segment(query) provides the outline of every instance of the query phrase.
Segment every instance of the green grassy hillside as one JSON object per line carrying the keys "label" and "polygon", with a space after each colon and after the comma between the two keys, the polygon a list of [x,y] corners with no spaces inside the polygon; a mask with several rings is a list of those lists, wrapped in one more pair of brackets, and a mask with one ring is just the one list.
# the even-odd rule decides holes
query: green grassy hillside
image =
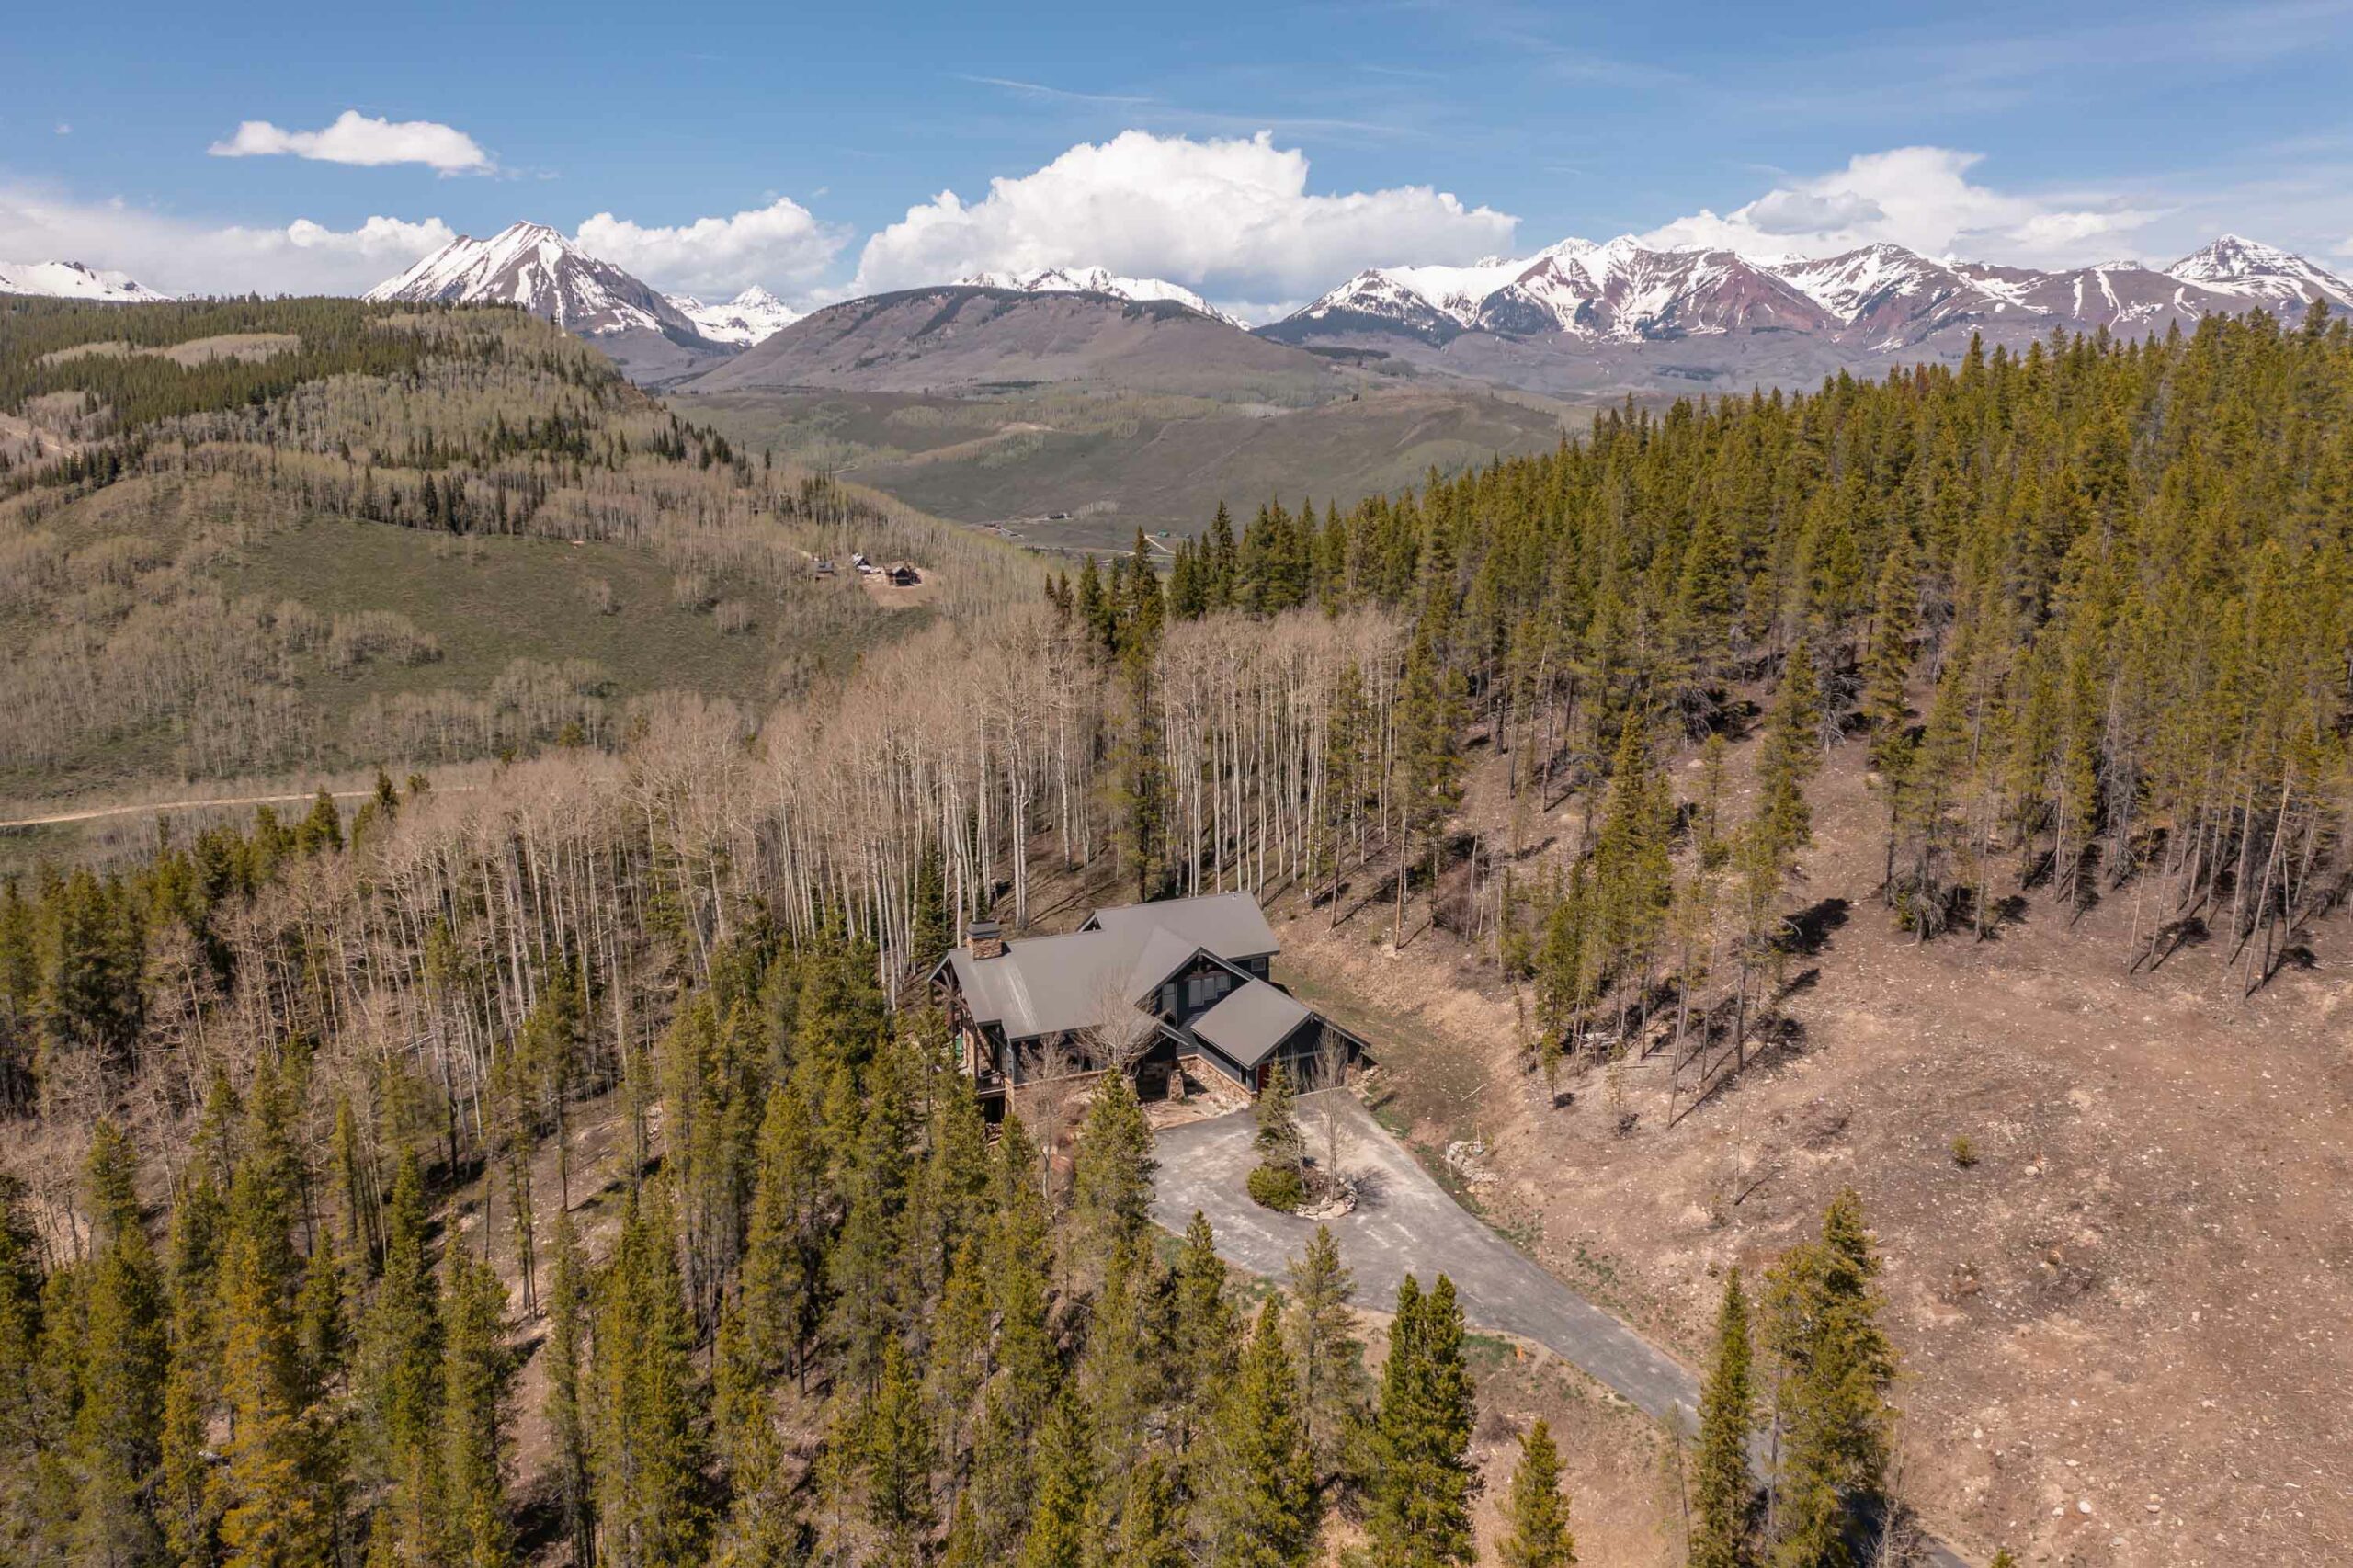
{"label": "green grassy hillside", "polygon": [[[514,312],[396,312],[347,301],[99,309],[17,301],[0,309],[0,802],[55,802],[190,780],[515,755],[549,744],[616,744],[640,705],[671,690],[728,699],[754,711],[853,663],[861,650],[929,619],[1027,594],[1033,571],[1013,551],[794,468],[751,461],[722,436],[688,426],[627,384],[594,349]],[[854,550],[918,561],[936,586],[912,613],[878,604],[853,579],[816,577],[809,558]],[[267,355],[192,351],[229,341],[267,341]]]}

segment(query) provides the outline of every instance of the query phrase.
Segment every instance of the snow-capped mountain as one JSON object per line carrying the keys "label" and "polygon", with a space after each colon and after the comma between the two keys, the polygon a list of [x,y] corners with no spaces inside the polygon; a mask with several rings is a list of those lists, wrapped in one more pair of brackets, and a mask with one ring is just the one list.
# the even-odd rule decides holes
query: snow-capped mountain
{"label": "snow-capped mountain", "polygon": [[1368,268],[1296,313],[1292,320],[1314,320],[1354,314],[1369,316],[1433,336],[1478,326],[1488,301],[1547,261],[1575,261],[1598,248],[1589,242],[1571,237],[1529,258],[1489,257],[1467,266],[1437,265]]}
{"label": "snow-capped mountain", "polygon": [[1814,301],[1847,332],[1866,346],[1899,346],[1944,328],[2024,312],[2018,301],[1945,265],[1899,246],[1881,243],[1828,257],[1787,259],[1772,267],[1776,275]]}
{"label": "snow-capped mountain", "polygon": [[2224,234],[2207,246],[2177,260],[2165,270],[2170,276],[2222,294],[2234,295],[2274,306],[2303,304],[2321,298],[2336,307],[2353,309],[2353,284],[2304,257],[2234,234]]}
{"label": "snow-capped mountain", "polygon": [[121,272],[97,270],[78,262],[46,261],[22,264],[0,263],[0,294],[29,295],[114,303],[148,302],[173,298],[140,285]]}
{"label": "snow-capped mountain", "polygon": [[692,295],[672,294],[665,298],[695,326],[701,335],[712,342],[745,347],[755,345],[802,318],[803,313],[793,310],[763,287],[754,285],[724,303],[707,305]]}
{"label": "snow-capped mountain", "polygon": [[2142,335],[2161,333],[2177,324],[2188,331],[2205,314],[2241,312],[2261,301],[2245,296],[2222,293],[2129,259],[2066,271],[2049,272],[1967,262],[1955,264],[1954,272],[1996,299],[2011,305],[2043,334],[2056,327],[2083,333],[2105,327],[2117,334]]}
{"label": "snow-capped mountain", "polygon": [[518,222],[486,241],[462,235],[363,296],[372,301],[512,303],[582,336],[599,337],[642,330],[690,344],[707,341],[691,320],[659,292],[617,266],[590,256],[562,233],[542,224]]}
{"label": "snow-capped mountain", "polygon": [[2291,311],[2316,298],[2353,311],[2353,284],[2293,254],[2229,235],[2162,271],[2130,261],[2056,272],[1931,258],[1886,243],[1827,257],[1753,257],[1721,249],[1654,250],[1625,235],[1600,245],[1571,239],[1523,261],[1493,259],[1471,266],[1370,268],[1265,332],[1289,342],[1360,334],[1401,334],[1440,346],[1467,332],[1509,339],[1630,344],[1775,333],[1817,337],[1844,352],[1889,353],[1951,331],[2011,330],[2018,336],[2098,329],[2139,335],[2194,324],[2204,314],[2258,307]]}
{"label": "snow-capped mountain", "polygon": [[1244,324],[1212,306],[1196,291],[1163,279],[1117,276],[1100,266],[1079,269],[1043,267],[1025,272],[984,271],[958,278],[955,286],[984,288],[1028,293],[1097,293],[1136,301],[1173,301],[1209,317],[1243,328]]}
{"label": "snow-capped mountain", "polygon": [[1438,341],[1470,330],[1518,337],[1553,334],[1598,342],[1644,342],[1740,331],[1833,331],[1837,324],[1813,299],[1754,262],[1727,250],[1652,251],[1627,235],[1600,245],[1572,238],[1524,260],[1489,260],[1469,267],[1424,267],[1368,269],[1280,324],[1279,335],[1295,336],[1315,325],[1397,330]]}

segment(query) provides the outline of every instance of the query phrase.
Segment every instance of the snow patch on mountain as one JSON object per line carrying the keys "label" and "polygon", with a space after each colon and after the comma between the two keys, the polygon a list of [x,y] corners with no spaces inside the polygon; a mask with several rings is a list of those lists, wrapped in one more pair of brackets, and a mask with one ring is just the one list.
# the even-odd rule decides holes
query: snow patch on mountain
{"label": "snow patch on mountain", "polygon": [[114,303],[151,302],[173,298],[141,285],[119,271],[95,269],[78,262],[46,261],[28,263],[0,263],[0,294],[28,295]]}
{"label": "snow patch on mountain", "polygon": [[1085,268],[1044,267],[1025,271],[983,271],[958,278],[955,286],[984,288],[1028,293],[1097,293],[1140,302],[1170,301],[1241,329],[1246,324],[1211,305],[1194,290],[1164,279],[1119,276],[1099,266]]}

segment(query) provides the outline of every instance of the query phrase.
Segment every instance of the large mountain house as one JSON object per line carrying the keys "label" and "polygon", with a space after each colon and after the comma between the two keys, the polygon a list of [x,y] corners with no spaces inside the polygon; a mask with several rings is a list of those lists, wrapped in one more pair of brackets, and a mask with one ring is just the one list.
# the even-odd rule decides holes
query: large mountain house
{"label": "large mountain house", "polygon": [[993,1120],[1000,1112],[1008,1089],[1117,1069],[1133,1075],[1143,1098],[1167,1097],[1179,1074],[1214,1073],[1255,1096],[1279,1062],[1302,1086],[1324,1085],[1367,1062],[1363,1041],[1301,1004],[1268,977],[1279,945],[1253,895],[1234,892],[1096,910],[1075,933],[1008,941],[994,923],[973,924],[965,945],[947,954],[931,975]]}

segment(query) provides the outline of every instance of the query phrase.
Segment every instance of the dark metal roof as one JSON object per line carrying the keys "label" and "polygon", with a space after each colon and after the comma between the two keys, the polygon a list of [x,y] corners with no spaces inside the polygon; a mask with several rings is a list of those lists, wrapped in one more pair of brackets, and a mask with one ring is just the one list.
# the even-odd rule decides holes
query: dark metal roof
{"label": "dark metal roof", "polygon": [[1192,1033],[1216,1046],[1243,1069],[1252,1069],[1313,1015],[1306,1007],[1286,993],[1266,982],[1253,980],[1231,993],[1192,1023]]}
{"label": "dark metal roof", "polygon": [[976,1020],[1000,1024],[1008,1039],[1026,1039],[1103,1025],[1112,1006],[1141,1005],[1152,991],[1202,951],[1229,963],[1275,954],[1280,948],[1253,895],[1236,892],[1097,910],[1079,931],[1068,935],[1009,940],[1002,956],[983,960],[959,947],[944,959]]}

